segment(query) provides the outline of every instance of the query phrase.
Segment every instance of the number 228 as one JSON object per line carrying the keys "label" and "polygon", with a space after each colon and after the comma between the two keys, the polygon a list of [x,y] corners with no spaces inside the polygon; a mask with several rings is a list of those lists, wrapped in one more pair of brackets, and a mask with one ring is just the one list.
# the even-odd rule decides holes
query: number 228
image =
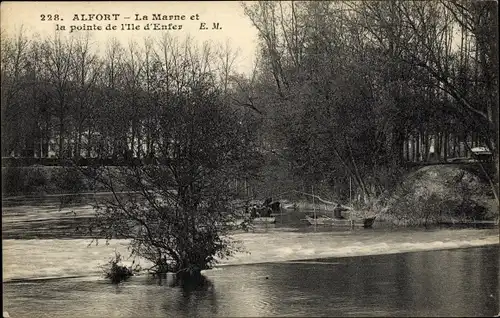
{"label": "number 228", "polygon": [[41,16],[40,14],[41,21],[56,21],[60,20],[60,16],[57,14],[51,15],[53,14],[46,14],[48,15],[43,14]]}

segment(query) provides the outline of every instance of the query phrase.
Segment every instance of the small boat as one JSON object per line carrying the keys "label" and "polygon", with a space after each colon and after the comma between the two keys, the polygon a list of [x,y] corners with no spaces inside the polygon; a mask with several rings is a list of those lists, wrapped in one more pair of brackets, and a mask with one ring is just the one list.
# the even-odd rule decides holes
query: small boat
{"label": "small boat", "polygon": [[237,219],[237,220],[230,222],[228,222],[224,223],[228,226],[234,227],[238,227],[240,226],[244,223],[244,219]]}
{"label": "small boat", "polygon": [[312,225],[321,225],[342,226],[361,227],[368,228],[372,227],[376,217],[367,218],[353,219],[339,219],[333,218],[326,216],[320,216],[316,218],[311,217],[307,215],[305,220]]}
{"label": "small boat", "polygon": [[304,219],[312,225],[331,225],[333,224],[335,220],[332,218],[325,215],[314,218],[307,215],[306,214],[306,218]]}

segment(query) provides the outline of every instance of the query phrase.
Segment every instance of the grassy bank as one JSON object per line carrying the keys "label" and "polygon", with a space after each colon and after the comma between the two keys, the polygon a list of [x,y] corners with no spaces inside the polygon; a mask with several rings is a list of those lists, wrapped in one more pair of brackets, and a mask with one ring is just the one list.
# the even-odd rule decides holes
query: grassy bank
{"label": "grassy bank", "polygon": [[75,193],[101,191],[106,190],[99,187],[96,183],[85,176],[78,168],[63,166],[34,166],[25,167],[2,167],[2,196],[27,195],[39,195],[52,194]]}
{"label": "grassy bank", "polygon": [[439,166],[426,166],[408,174],[398,186],[395,191],[385,198],[379,198],[372,208],[377,214],[379,220],[403,226],[426,225],[441,223],[455,223],[486,220],[495,220],[498,216],[498,208],[491,188],[479,170],[455,165],[441,165]]}

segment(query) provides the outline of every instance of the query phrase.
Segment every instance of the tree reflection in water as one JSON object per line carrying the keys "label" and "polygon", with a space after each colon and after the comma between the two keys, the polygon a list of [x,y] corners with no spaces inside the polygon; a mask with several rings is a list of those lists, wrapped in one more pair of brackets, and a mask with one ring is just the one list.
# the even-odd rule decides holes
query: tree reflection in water
{"label": "tree reflection in water", "polygon": [[162,276],[153,278],[158,286],[164,286],[169,289],[166,293],[171,294],[173,293],[177,296],[171,297],[167,297],[164,301],[162,307],[166,315],[169,316],[175,313],[184,316],[197,316],[204,315],[215,316],[217,313],[217,300],[213,282],[204,275],[202,275],[196,278],[186,279],[181,279],[173,275],[169,274]]}

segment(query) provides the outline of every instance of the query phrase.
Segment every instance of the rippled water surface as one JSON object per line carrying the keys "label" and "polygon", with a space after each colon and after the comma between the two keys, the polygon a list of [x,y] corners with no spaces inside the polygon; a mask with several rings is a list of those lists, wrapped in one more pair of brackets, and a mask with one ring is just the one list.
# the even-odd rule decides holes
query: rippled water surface
{"label": "rippled water surface", "polygon": [[13,317],[182,317],[209,316],[428,316],[492,316],[498,310],[498,247],[487,247],[360,257],[325,259],[310,261],[228,266],[205,272],[208,282],[203,286],[193,289],[169,286],[167,282],[142,276],[133,278],[128,282],[115,286],[95,277],[18,282],[4,284],[4,306]]}
{"label": "rippled water surface", "polygon": [[[82,203],[60,210],[51,200],[47,202],[4,205],[3,216],[3,251],[4,309],[13,317],[180,317],[213,316],[491,316],[498,313],[499,276],[498,229],[450,229],[416,230],[388,229],[375,224],[373,229],[314,229],[300,222],[300,216],[285,214],[276,226],[259,228],[254,233],[237,233],[233,236],[246,250],[223,262],[216,269],[203,272],[208,282],[196,288],[172,287],[168,281],[139,276],[117,286],[110,284],[102,278],[98,266],[107,262],[116,250],[126,255],[127,241],[117,240],[88,247],[90,240],[67,233],[72,221],[61,223],[61,219],[68,218],[74,210],[77,217],[88,216],[92,211]],[[19,239],[23,235],[39,239]],[[136,260],[144,266],[149,264],[144,260]]]}

